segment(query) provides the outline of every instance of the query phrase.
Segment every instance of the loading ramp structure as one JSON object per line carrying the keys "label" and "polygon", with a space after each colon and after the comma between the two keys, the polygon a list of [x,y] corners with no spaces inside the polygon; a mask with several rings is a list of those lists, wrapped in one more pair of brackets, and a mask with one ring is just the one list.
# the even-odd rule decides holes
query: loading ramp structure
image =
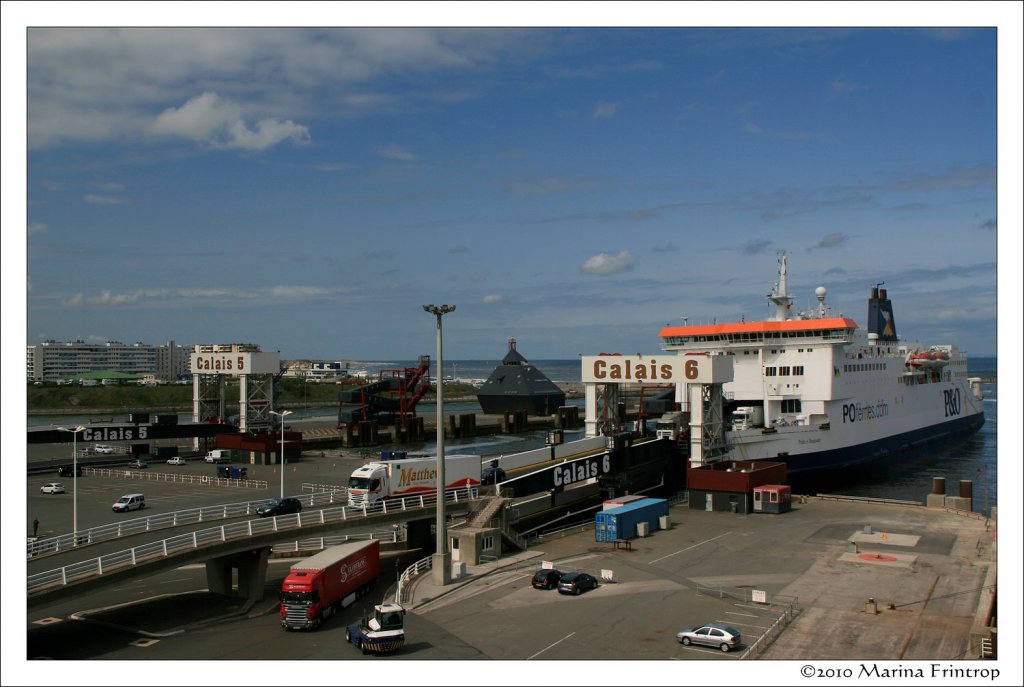
{"label": "loading ramp structure", "polygon": [[423,355],[418,357],[418,366],[381,370],[374,381],[347,379],[339,382],[337,429],[343,429],[350,425],[358,426],[362,422],[376,420],[379,425],[393,425],[406,429],[410,418],[416,417],[416,405],[429,389],[430,355]]}

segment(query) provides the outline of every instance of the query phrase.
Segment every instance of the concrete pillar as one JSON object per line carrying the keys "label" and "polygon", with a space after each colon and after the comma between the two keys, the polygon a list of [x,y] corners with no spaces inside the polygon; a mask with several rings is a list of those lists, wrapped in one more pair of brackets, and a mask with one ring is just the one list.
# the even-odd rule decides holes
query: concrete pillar
{"label": "concrete pillar", "polygon": [[[206,562],[207,585],[210,592],[232,596],[237,596],[256,602],[263,600],[269,550],[268,546],[211,559]],[[232,587],[233,570],[237,570],[238,585],[237,589]]]}

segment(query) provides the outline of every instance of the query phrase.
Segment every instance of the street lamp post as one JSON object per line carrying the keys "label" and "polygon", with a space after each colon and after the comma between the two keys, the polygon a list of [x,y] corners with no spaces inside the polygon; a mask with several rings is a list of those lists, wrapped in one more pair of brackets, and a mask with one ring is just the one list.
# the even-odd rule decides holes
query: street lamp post
{"label": "street lamp post", "polygon": [[80,425],[70,429],[62,426],[57,428],[58,430],[73,433],[73,463],[72,467],[73,487],[73,546],[77,546],[78,542],[77,511],[77,437],[78,433],[83,431],[87,428]]}
{"label": "street lamp post", "polygon": [[284,482],[285,460],[284,418],[288,415],[292,414],[293,411],[283,410],[279,412],[275,411],[269,411],[271,415],[276,415],[280,417],[281,428],[280,451],[280,473],[280,497],[284,499]]}
{"label": "street lamp post", "polygon": [[445,474],[443,396],[443,371],[442,316],[455,310],[455,305],[432,305],[423,305],[424,310],[436,316],[436,343],[437,351],[436,398],[437,487],[436,530],[436,551],[432,565],[435,585],[446,586],[451,582],[451,575],[447,547],[445,501]]}

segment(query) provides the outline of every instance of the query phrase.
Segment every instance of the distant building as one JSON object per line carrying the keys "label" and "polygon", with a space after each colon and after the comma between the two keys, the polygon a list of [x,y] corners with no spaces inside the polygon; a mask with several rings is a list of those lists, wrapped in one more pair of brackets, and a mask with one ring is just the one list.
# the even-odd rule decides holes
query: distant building
{"label": "distant building", "polygon": [[310,381],[319,381],[325,379],[343,378],[350,375],[350,362],[346,361],[306,360],[294,360],[282,361],[283,376],[290,378],[304,378]]}
{"label": "distant building", "polygon": [[48,340],[39,344],[27,346],[27,378],[29,382],[58,382],[88,374],[103,371],[110,371],[167,381],[172,381],[189,374],[189,360],[193,347],[189,345],[179,345],[172,341],[157,346],[140,342],[129,344],[113,341],[100,344],[90,344],[82,341],[66,342]]}

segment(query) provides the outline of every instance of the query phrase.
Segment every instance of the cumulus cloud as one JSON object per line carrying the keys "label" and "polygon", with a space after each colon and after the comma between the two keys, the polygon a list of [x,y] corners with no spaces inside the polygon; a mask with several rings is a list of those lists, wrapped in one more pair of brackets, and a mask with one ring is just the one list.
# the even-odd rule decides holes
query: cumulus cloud
{"label": "cumulus cloud", "polygon": [[652,250],[659,253],[674,253],[678,251],[678,249],[670,240],[664,244],[660,246],[655,246]]}
{"label": "cumulus cloud", "polygon": [[466,254],[470,253],[470,249],[466,245],[462,244],[457,245],[452,247],[448,250],[448,253],[453,255],[460,254]]}
{"label": "cumulus cloud", "polygon": [[271,299],[293,301],[313,300],[340,294],[343,290],[304,285],[276,285],[251,289],[224,287],[206,287],[139,289],[133,291],[117,292],[110,290],[104,290],[92,295],[76,293],[63,299],[63,306],[70,307],[100,306],[105,307],[128,306],[166,302],[174,303],[227,300],[238,302],[264,303]]}
{"label": "cumulus cloud", "polygon": [[496,294],[488,294],[483,297],[482,302],[486,304],[490,304],[502,302],[505,298],[504,295]]}
{"label": "cumulus cloud", "polygon": [[272,118],[261,119],[252,127],[244,120],[241,106],[212,92],[206,92],[189,100],[179,108],[168,108],[157,117],[153,125],[153,132],[162,136],[183,138],[221,148],[235,148],[251,150],[264,150],[287,140],[299,143],[307,143],[310,139],[308,128],[288,120],[284,121]]}
{"label": "cumulus cloud", "polygon": [[364,258],[370,260],[378,260],[376,259],[387,260],[398,257],[398,251],[390,248],[384,248],[377,250],[364,252]]}
{"label": "cumulus cloud", "polygon": [[632,269],[636,259],[630,252],[624,250],[615,255],[602,252],[587,259],[581,267],[581,271],[587,274],[602,275],[601,276],[614,274]]}
{"label": "cumulus cloud", "polygon": [[36,235],[43,234],[47,232],[48,226],[44,223],[38,222],[34,222],[28,224],[27,231],[27,235],[30,236]]}

